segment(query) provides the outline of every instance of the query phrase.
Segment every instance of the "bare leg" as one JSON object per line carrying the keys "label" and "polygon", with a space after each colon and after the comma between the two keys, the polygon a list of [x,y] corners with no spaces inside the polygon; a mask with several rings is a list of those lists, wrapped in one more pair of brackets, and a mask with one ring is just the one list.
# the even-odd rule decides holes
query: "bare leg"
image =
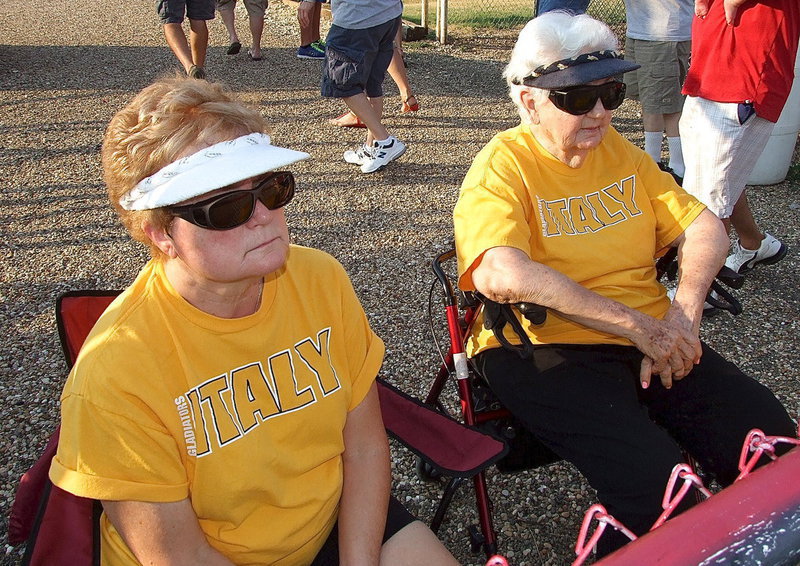
{"label": "bare leg", "polygon": [[645,132],[664,132],[665,126],[664,115],[656,113],[656,114],[642,112],[643,128]]}
{"label": "bare leg", "polygon": [[[370,146],[374,140],[386,140],[390,135],[387,129],[379,122],[380,129],[384,131],[386,135],[382,135],[383,132],[378,132],[367,130],[366,142]],[[384,102],[384,97],[367,98],[367,99],[379,121],[382,117]]]}
{"label": "bare leg", "polygon": [[255,58],[259,58],[262,56],[261,49],[261,41],[263,33],[264,23],[264,18],[260,16],[249,16],[249,23],[252,39],[252,46],[250,50],[251,56]]}
{"label": "bare leg", "polygon": [[163,27],[166,40],[168,45],[184,68],[187,73],[193,64],[192,54],[181,24],[173,23],[166,23]]}
{"label": "bare leg", "polygon": [[317,2],[315,5],[315,9],[312,15],[312,43],[320,40],[320,22],[322,3]]}
{"label": "bare leg", "polygon": [[659,113],[653,113],[643,112],[642,116],[644,135],[644,150],[657,164],[661,163],[662,146],[664,127],[663,115]]}
{"label": "bare leg", "polygon": [[358,116],[367,127],[368,131],[366,142],[370,146],[373,140],[383,140],[388,138],[390,134],[381,121],[383,105],[383,97],[368,98],[364,92],[359,94],[344,98],[343,100],[351,111]]}
{"label": "bare leg", "polygon": [[680,135],[679,130],[679,121],[681,116],[681,112],[676,112],[678,113],[662,114],[665,132],[667,137],[677,137]]}
{"label": "bare leg", "polygon": [[388,73],[396,84],[400,92],[401,100],[405,103],[401,110],[408,112],[419,105],[411,87],[403,59],[402,40],[402,26],[399,26],[394,43],[393,57],[388,68]]}
{"label": "bare leg", "polygon": [[459,564],[428,527],[416,520],[399,531],[383,544],[381,549],[380,566],[417,566],[424,564],[442,566],[456,566]]}
{"label": "bare leg", "polygon": [[239,39],[235,27],[235,3],[232,3],[229,8],[221,9],[217,9],[228,33],[230,43],[239,42]]}
{"label": "bare leg", "polygon": [[750,209],[745,190],[738,199],[734,207],[730,220],[738,235],[740,244],[744,248],[750,250],[757,250],[765,236],[758,227]]}
{"label": "bare leg", "polygon": [[193,64],[200,68],[204,68],[209,35],[206,20],[189,20],[190,24],[190,44]]}
{"label": "bare leg", "polygon": [[300,27],[301,45],[306,46],[320,39],[320,17],[322,4],[318,2],[315,2],[311,15],[311,19],[309,25],[305,26],[300,21]]}
{"label": "bare leg", "polygon": [[339,116],[329,119],[329,123],[336,126],[341,127],[364,127],[357,116],[349,109]]}

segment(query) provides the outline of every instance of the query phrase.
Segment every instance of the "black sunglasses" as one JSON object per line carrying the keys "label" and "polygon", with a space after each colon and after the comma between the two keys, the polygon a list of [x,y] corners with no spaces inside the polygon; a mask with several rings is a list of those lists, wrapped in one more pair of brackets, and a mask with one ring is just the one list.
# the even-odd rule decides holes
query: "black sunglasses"
{"label": "black sunglasses", "polygon": [[623,82],[614,81],[594,86],[578,86],[549,91],[549,98],[558,109],[573,115],[585,115],[593,109],[599,98],[605,110],[613,110],[619,107],[625,99],[626,87]]}
{"label": "black sunglasses", "polygon": [[295,181],[291,172],[281,171],[269,173],[253,182],[253,188],[248,190],[237,190],[216,196],[194,204],[170,207],[168,209],[173,215],[205,229],[221,231],[233,229],[247,222],[253,215],[256,205],[256,199],[260,200],[269,210],[275,210],[283,207],[290,202],[294,195],[295,187]]}

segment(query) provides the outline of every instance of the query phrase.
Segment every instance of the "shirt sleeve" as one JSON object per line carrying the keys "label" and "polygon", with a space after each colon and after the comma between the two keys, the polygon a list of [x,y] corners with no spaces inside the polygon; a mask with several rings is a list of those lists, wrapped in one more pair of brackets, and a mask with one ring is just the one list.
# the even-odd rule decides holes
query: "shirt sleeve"
{"label": "shirt sleeve", "polygon": [[493,247],[511,247],[519,249],[528,254],[531,247],[530,216],[532,212],[530,200],[520,174],[513,166],[497,156],[490,146],[478,153],[464,180],[454,212],[454,223],[455,241],[458,257],[459,287],[464,290],[475,290],[471,274],[479,264],[483,254]]}
{"label": "shirt sleeve", "polygon": [[120,403],[124,410],[114,411],[100,407],[78,394],[67,394],[62,400],[62,430],[57,453],[51,464],[50,477],[54,484],[67,491],[79,496],[99,499],[162,502],[178,501],[188,496],[188,480],[174,439],[166,430],[153,426],[146,418],[136,418],[136,403]]}
{"label": "shirt sleeve", "polygon": [[656,252],[661,251],[678,238],[706,207],[702,203],[679,186],[670,174],[660,170],[655,162],[651,159],[642,159],[639,168],[639,172],[644,182],[656,220]]}

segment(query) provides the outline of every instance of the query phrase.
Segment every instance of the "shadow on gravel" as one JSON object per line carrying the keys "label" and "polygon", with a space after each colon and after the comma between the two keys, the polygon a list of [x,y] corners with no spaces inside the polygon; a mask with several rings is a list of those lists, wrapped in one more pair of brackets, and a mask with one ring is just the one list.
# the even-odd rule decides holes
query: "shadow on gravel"
{"label": "shadow on gravel", "polygon": [[[30,46],[0,45],[0,89],[12,91],[78,91],[67,94],[45,95],[25,102],[48,103],[71,97],[90,97],[86,90],[126,90],[137,91],[158,77],[181,69],[167,47],[93,46]],[[319,62],[298,60],[293,48],[266,48],[263,61],[252,61],[243,53],[233,57],[225,55],[225,47],[211,47],[208,52],[206,69],[210,80],[223,81],[235,90],[258,90],[275,92],[305,90],[318,91],[321,70]],[[454,74],[452,70],[458,57],[439,53],[414,53],[409,59],[410,72],[417,83],[425,85],[425,90],[440,95],[473,97],[479,94],[488,98],[505,96],[505,88],[500,79],[502,64],[494,61],[473,61],[467,73]],[[486,80],[487,75],[496,75],[498,80]]]}

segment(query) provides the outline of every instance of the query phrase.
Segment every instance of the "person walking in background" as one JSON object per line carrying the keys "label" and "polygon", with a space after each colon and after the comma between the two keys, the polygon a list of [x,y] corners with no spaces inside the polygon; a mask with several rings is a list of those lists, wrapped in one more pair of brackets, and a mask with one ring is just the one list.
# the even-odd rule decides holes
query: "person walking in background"
{"label": "person walking in background", "polygon": [[[420,106],[416,96],[414,94],[408,77],[402,44],[402,26],[399,25],[393,48],[393,54],[391,62],[388,68],[388,73],[398,87],[401,98],[401,104],[400,111],[403,113],[415,112],[419,110]],[[348,110],[339,116],[330,120],[331,124],[341,127],[352,127],[365,128],[366,126],[352,111]]]}
{"label": "person walking in background", "polygon": [[[265,15],[269,0],[243,0],[248,15],[249,25],[252,41],[251,47],[247,52],[250,59],[254,61],[262,61],[261,42],[263,32]],[[235,12],[236,0],[216,0],[216,7],[224,23],[228,33],[230,44],[227,50],[227,55],[237,55],[241,49],[241,44],[235,26]]]}
{"label": "person walking in background", "polygon": [[323,60],[325,56],[325,43],[321,40],[320,27],[320,22],[321,10],[323,1],[311,0],[301,0],[297,15],[300,28],[301,44],[298,48],[296,56],[301,59]]}
{"label": "person walking in background", "polygon": [[[331,9],[333,21],[326,40],[325,61],[322,74],[321,95],[330,98],[341,98],[352,112],[365,124],[368,131],[365,142],[354,149],[345,152],[343,157],[346,162],[358,165],[363,173],[373,173],[383,168],[406,151],[406,145],[388,131],[381,121],[383,109],[383,83],[385,75],[393,56],[393,45],[402,15],[402,2],[398,0],[331,0]],[[311,7],[305,1],[298,9],[310,11]]]}
{"label": "person walking in background", "polygon": [[793,81],[793,70],[800,34],[800,2],[796,0],[695,0],[695,15],[692,31],[691,65],[682,91],[687,95],[680,123],[686,166],[684,185],[687,191],[696,196],[722,219],[729,233],[732,225],[739,237],[725,265],[741,274],[760,264],[772,264],[782,259],[787,251],[786,245],[771,235],[761,231],[754,218],[746,197],[745,186],[788,98]]}
{"label": "person walking in background", "polygon": [[[646,153],[665,170],[672,172],[680,184],[685,171],[679,128],[683,99],[681,88],[687,72],[691,45],[691,30],[693,14],[693,0],[625,0],[627,26],[625,46],[625,57],[641,65],[639,69],[625,74],[628,97],[639,100],[641,104]],[[661,164],[661,150],[664,133],[667,139],[669,151],[669,160],[667,165]]]}
{"label": "person walking in background", "polygon": [[[206,79],[205,62],[208,43],[208,32],[207,21],[214,19],[214,0],[157,0],[157,11],[162,23],[167,44],[180,62],[188,76],[198,79]],[[188,17],[190,24],[190,34],[188,42],[182,27],[184,17]]]}

